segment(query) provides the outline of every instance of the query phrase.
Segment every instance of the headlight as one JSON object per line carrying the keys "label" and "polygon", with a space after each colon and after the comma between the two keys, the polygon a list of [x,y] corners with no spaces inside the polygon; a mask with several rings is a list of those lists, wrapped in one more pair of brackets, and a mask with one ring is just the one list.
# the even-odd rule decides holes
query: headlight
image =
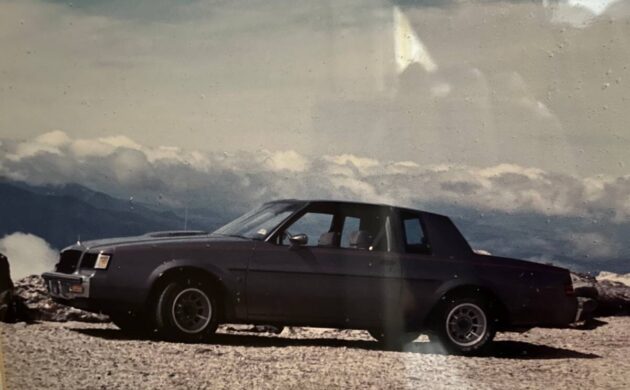
{"label": "headlight", "polygon": [[103,253],[99,253],[96,260],[94,267],[96,269],[107,269],[109,262],[111,258],[111,255]]}

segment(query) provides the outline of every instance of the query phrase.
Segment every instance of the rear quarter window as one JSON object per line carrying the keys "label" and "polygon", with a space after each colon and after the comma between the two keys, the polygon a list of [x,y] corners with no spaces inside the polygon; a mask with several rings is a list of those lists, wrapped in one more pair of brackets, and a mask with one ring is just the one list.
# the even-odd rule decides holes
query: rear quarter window
{"label": "rear quarter window", "polygon": [[419,215],[404,213],[402,215],[402,224],[404,247],[405,252],[410,253],[429,253],[429,246],[427,241],[425,235]]}

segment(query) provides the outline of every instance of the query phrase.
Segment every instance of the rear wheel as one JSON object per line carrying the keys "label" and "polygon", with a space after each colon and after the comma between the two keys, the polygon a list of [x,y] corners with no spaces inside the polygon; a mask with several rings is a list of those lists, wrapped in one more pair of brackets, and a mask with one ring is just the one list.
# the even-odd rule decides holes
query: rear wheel
{"label": "rear wheel", "polygon": [[434,328],[434,333],[430,335],[431,341],[438,341],[449,353],[464,354],[474,354],[481,353],[491,342],[495,334],[495,322],[486,300],[479,298],[459,298],[451,299],[444,307],[441,311]]}
{"label": "rear wheel", "polygon": [[216,295],[210,287],[201,280],[189,277],[179,281],[173,281],[164,288],[160,294],[157,303],[155,313],[155,322],[159,334],[168,339],[187,342],[194,342],[206,340],[215,332],[217,327],[218,309]]}

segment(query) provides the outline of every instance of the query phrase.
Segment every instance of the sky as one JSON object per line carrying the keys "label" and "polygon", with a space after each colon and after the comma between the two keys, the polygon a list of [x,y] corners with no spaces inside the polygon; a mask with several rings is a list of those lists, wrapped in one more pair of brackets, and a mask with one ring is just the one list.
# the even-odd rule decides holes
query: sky
{"label": "sky", "polygon": [[80,1],[0,0],[0,178],[40,185],[76,183],[124,199],[178,208],[209,208],[228,219],[264,201],[279,198],[330,198],[379,202],[431,210],[453,215],[477,248],[542,261],[572,258],[600,263],[599,269],[630,270],[627,237],[630,232],[630,109],[630,0],[465,1],[357,0],[342,1],[240,1],[86,0]]}
{"label": "sky", "polygon": [[[628,2],[606,0],[463,2],[356,0],[340,2],[283,1],[80,1],[0,0],[0,136],[25,140],[58,129],[77,139],[124,135],[152,148],[164,145],[207,151],[292,151],[312,157],[348,153],[383,160],[408,160],[421,164],[450,163],[486,167],[506,163],[583,176],[598,174],[626,175],[629,162],[630,135],[627,129],[630,70],[630,15]],[[396,66],[396,11],[403,15],[433,66],[429,71],[419,61],[402,70]]]}

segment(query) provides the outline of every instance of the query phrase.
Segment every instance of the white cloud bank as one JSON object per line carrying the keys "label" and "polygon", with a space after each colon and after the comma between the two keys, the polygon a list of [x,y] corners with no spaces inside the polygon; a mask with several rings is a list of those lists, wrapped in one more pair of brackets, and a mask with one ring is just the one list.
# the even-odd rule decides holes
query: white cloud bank
{"label": "white cloud bank", "polygon": [[606,269],[625,272],[630,254],[626,241],[630,226],[630,175],[620,176],[602,175],[583,177],[510,164],[479,167],[463,165],[423,165],[409,161],[385,161],[349,153],[309,156],[291,150],[226,153],[196,151],[164,146],[149,147],[141,140],[133,140],[124,136],[89,138],[73,138],[60,130],[23,141],[0,140],[0,177],[38,185],[76,183],[131,202],[146,202],[168,210],[173,207],[212,213],[217,222],[224,221],[262,202],[281,198],[355,200],[400,205],[446,213],[453,217],[473,245],[499,255],[570,264],[607,261]]}
{"label": "white cloud bank", "polygon": [[184,150],[176,147],[147,147],[124,136],[89,139],[73,139],[61,131],[54,131],[23,142],[4,140],[0,146],[0,176],[33,184],[60,184],[76,182],[110,194],[155,203],[163,202],[173,206],[206,207],[220,205],[239,209],[274,198],[327,198],[350,199],[416,206],[433,202],[445,203],[480,210],[534,213],[552,216],[571,216],[604,219],[617,223],[625,222],[630,215],[630,175],[581,177],[510,164],[481,167],[458,165],[435,165],[423,166],[407,161],[381,161],[349,154],[309,157],[291,150],[283,151],[259,150],[255,152],[219,153]]}
{"label": "white cloud bank", "polygon": [[57,260],[58,252],[51,248],[47,242],[41,238],[34,235],[18,232],[5,236],[0,239],[0,250],[9,260],[11,271],[11,276],[14,281],[33,274],[40,274],[43,272],[50,271]]}

